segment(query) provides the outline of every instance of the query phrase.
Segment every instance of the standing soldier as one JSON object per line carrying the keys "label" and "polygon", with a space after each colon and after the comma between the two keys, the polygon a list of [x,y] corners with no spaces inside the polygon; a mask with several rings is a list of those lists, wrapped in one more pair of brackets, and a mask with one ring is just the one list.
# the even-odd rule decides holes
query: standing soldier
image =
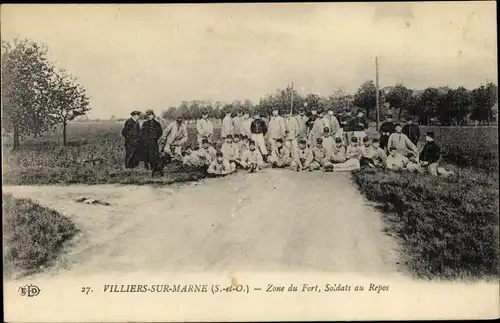
{"label": "standing soldier", "polygon": [[[285,120],[285,132],[286,134],[284,142],[284,146],[288,148],[292,153],[293,154],[297,148],[298,146],[298,139],[300,132],[300,127],[297,118],[293,117],[291,113],[289,114],[288,114]],[[304,126],[305,128],[305,124],[304,122]]]}
{"label": "standing soldier", "polygon": [[283,140],[286,134],[285,124],[285,120],[279,114],[279,110],[275,107],[272,112],[272,116],[270,117],[268,131],[268,139],[270,143],[271,148],[271,152],[275,147],[276,149],[276,140],[279,139]]}
{"label": "standing soldier", "polygon": [[251,129],[251,125],[253,121],[253,118],[250,117],[250,113],[249,111],[245,111],[242,122],[241,126],[242,130],[242,135],[248,137],[246,138],[251,139],[252,135]]}
{"label": "standing soldier", "polygon": [[389,138],[390,135],[395,132],[395,126],[392,120],[392,114],[388,113],[386,116],[386,121],[382,123],[379,130],[380,136],[380,148],[384,149],[385,150],[387,146]]}
{"label": "standing soldier", "polygon": [[153,177],[157,173],[163,176],[163,171],[160,167],[160,161],[159,146],[158,142],[163,133],[162,128],[160,123],[155,119],[155,113],[151,110],[147,110],[145,114],[147,119],[142,125],[141,133],[144,146],[144,150],[145,164],[151,168]]}
{"label": "standing soldier", "polygon": [[306,138],[308,133],[308,126],[307,126],[309,118],[305,115],[305,109],[300,107],[298,115],[297,114],[296,118],[298,125],[298,130],[299,128],[298,135],[302,138]]}
{"label": "standing soldier", "polygon": [[223,142],[228,135],[233,135],[234,131],[233,121],[231,118],[231,113],[228,109],[225,113],[225,116],[222,121],[221,134],[221,140],[222,138]]}
{"label": "standing soldier", "polygon": [[353,133],[353,137],[357,138],[358,145],[361,145],[362,139],[367,135],[366,132],[367,127],[368,129],[368,124],[365,118],[364,117],[364,113],[360,110],[357,115],[357,117],[352,120],[350,125],[350,129]]}
{"label": "standing soldier", "polygon": [[311,106],[311,115],[308,119],[306,124],[307,128],[308,137],[312,136],[311,135],[311,132],[313,128],[315,122],[318,117],[319,117],[317,111],[318,113],[317,107],[313,106],[312,108]]}
{"label": "standing soldier", "polygon": [[329,120],[324,117],[324,115],[323,111],[318,111],[317,117],[314,121],[313,126],[310,132],[309,147],[313,147],[317,144],[317,139],[322,137],[325,126],[329,128]]}
{"label": "standing soldier", "polygon": [[352,136],[352,132],[350,128],[351,120],[352,119],[350,110],[344,110],[343,112],[341,124],[342,132],[342,138],[344,146],[348,145]]}
{"label": "standing soldier", "polygon": [[131,118],[126,121],[123,128],[121,133],[125,140],[125,168],[133,168],[137,167],[141,158],[142,149],[141,140],[141,131],[139,123],[139,118],[141,113],[138,111],[134,111],[130,114]]}
{"label": "standing soldier", "polygon": [[330,135],[334,137],[334,138],[337,137],[337,133],[339,132],[340,126],[339,122],[334,113],[333,107],[329,107],[328,111],[326,116],[329,123],[328,128],[329,126],[330,134]]}
{"label": "standing soldier", "polygon": [[407,124],[403,126],[402,131],[402,133],[406,135],[412,142],[416,147],[417,144],[420,139],[420,129],[418,125],[413,123],[413,118],[408,116],[407,120]]}
{"label": "standing soldier", "polygon": [[208,119],[208,112],[203,110],[202,114],[202,118],[197,121],[197,126],[198,140],[199,148],[200,146],[201,148],[203,139],[207,139],[210,142],[212,142],[212,138],[214,129],[212,121]]}
{"label": "standing soldier", "polygon": [[165,130],[162,136],[163,139],[164,137],[165,145],[163,150],[169,159],[173,157],[177,158],[182,159],[182,145],[187,141],[188,137],[186,125],[183,122],[183,118],[178,116],[177,120],[170,123]]}
{"label": "standing soldier", "polygon": [[250,129],[252,134],[251,140],[254,141],[259,150],[262,155],[265,162],[267,162],[267,157],[268,153],[265,142],[264,137],[267,132],[267,127],[265,121],[260,118],[260,114],[257,110],[254,115],[254,120],[252,121]]}
{"label": "standing soldier", "polygon": [[237,114],[233,119],[232,121],[233,123],[234,134],[236,135],[236,134],[240,135],[243,134],[242,126],[243,118],[243,111],[240,109],[238,109]]}

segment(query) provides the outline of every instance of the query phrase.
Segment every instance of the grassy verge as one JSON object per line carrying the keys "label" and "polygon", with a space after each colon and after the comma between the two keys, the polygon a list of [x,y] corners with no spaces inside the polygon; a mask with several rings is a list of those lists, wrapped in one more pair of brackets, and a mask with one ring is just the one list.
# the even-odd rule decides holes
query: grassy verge
{"label": "grassy verge", "polygon": [[[152,178],[151,172],[144,169],[142,165],[132,170],[124,168],[124,143],[120,133],[123,123],[111,122],[102,123],[76,124],[70,124],[69,129],[68,145],[63,147],[60,142],[60,135],[56,133],[48,133],[41,138],[29,138],[24,141],[18,151],[11,151],[11,143],[7,140],[3,143],[3,184],[12,185],[77,184],[166,184],[199,180],[207,176],[205,170],[186,167],[175,163],[167,164],[164,170],[165,176]],[[188,128],[189,139],[187,144],[192,145],[196,143],[196,130],[191,124]],[[217,128],[214,139],[218,139],[221,131]]]}
{"label": "grassy verge", "polygon": [[8,194],[2,194],[3,204],[4,234],[4,278],[11,278],[17,273],[25,274],[34,273],[41,269],[50,265],[59,255],[63,247],[64,242],[72,238],[78,231],[74,224],[71,220],[55,211],[41,206],[28,199],[17,199]]}
{"label": "grassy verge", "polygon": [[352,178],[363,194],[371,201],[378,202],[387,224],[387,231],[401,242],[411,272],[418,278],[437,279],[486,279],[496,277],[499,272],[499,262],[498,173],[486,173],[470,168],[456,170],[458,175],[447,179],[418,174],[364,170],[354,173]]}

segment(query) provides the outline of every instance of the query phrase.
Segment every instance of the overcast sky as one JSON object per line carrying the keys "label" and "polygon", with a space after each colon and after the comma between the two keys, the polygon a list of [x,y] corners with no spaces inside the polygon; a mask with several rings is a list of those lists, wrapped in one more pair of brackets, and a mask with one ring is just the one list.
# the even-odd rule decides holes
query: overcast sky
{"label": "overcast sky", "polygon": [[379,55],[381,87],[401,82],[411,88],[424,88],[428,86],[474,87],[489,80],[497,83],[496,6],[494,2],[473,2],[388,3],[237,4],[145,5],[1,5],[2,39],[9,40],[16,36],[29,38],[47,44],[52,59],[79,79],[91,96],[92,117],[126,116],[133,109],[143,110],[151,108],[159,112],[184,100],[204,99],[227,101],[251,99],[255,103],[263,95],[294,82],[299,91],[327,95],[342,87],[352,94],[363,81],[375,78],[374,57]]}

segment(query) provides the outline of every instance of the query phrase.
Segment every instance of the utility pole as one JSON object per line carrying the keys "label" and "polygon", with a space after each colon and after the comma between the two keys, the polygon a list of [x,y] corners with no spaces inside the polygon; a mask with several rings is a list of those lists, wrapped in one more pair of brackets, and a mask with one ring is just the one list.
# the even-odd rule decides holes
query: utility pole
{"label": "utility pole", "polygon": [[379,82],[378,63],[378,58],[376,55],[375,59],[376,75],[376,118],[376,128],[378,132],[380,119],[379,102],[380,101],[379,94]]}
{"label": "utility pole", "polygon": [[294,85],[292,81],[291,90],[291,99],[290,114],[294,113],[293,112],[293,89]]}

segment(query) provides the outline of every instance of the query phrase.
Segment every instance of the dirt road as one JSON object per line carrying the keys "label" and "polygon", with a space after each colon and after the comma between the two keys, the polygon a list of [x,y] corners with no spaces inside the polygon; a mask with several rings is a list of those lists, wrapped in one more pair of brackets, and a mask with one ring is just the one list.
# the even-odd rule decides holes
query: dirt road
{"label": "dirt road", "polygon": [[[169,272],[214,270],[289,271],[302,271],[306,270],[353,273],[388,274],[400,271],[397,264],[398,256],[395,242],[383,233],[383,224],[380,216],[362,197],[349,180],[349,174],[315,172],[311,173],[296,173],[286,170],[268,169],[261,173],[253,174],[240,173],[220,179],[208,179],[201,182],[168,187],[103,185],[95,186],[49,186],[3,187],[17,197],[28,197],[72,217],[82,231],[64,257],[65,265],[51,272],[68,271],[75,275],[92,273],[127,272],[146,270]],[[110,202],[111,206],[87,205],[73,201],[82,196],[102,199]]]}

